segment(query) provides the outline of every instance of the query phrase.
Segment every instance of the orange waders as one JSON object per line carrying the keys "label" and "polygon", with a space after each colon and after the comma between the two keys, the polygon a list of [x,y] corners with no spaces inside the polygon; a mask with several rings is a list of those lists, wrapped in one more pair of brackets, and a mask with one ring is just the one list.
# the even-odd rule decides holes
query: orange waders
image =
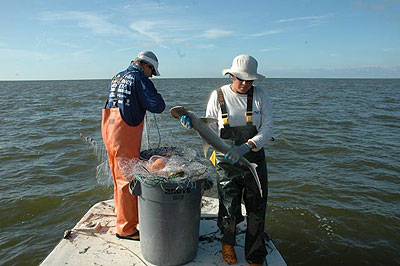
{"label": "orange waders", "polygon": [[137,232],[137,224],[139,223],[138,212],[138,201],[137,196],[132,195],[129,191],[129,182],[123,175],[118,165],[119,160],[126,158],[138,158],[140,152],[143,127],[143,120],[137,127],[129,126],[121,117],[119,108],[112,108],[108,109],[102,109],[102,122],[101,126],[103,139],[108,155],[109,165],[113,176],[114,186],[114,200],[116,208],[117,222],[117,234],[124,236],[133,234]]}

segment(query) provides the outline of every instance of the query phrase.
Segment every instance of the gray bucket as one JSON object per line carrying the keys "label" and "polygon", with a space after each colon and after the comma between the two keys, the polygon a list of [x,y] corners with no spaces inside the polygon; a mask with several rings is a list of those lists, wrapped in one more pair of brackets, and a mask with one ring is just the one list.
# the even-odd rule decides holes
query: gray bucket
{"label": "gray bucket", "polygon": [[132,194],[139,195],[139,214],[140,244],[143,257],[149,262],[156,265],[179,265],[187,263],[191,261],[196,257],[198,245],[200,221],[201,200],[204,190],[209,188],[209,184],[204,178],[194,182],[178,184],[174,183],[165,183],[150,187],[137,182],[130,184]]}

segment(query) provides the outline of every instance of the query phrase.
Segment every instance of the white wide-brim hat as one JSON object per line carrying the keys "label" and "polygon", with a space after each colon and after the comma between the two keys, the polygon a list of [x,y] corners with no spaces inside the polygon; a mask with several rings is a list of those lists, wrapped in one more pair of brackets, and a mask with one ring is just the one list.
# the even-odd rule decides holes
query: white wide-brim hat
{"label": "white wide-brim hat", "polygon": [[153,52],[149,51],[143,51],[139,53],[135,60],[140,60],[153,66],[156,73],[153,73],[153,75],[158,76],[160,76],[160,74],[158,70],[159,63],[157,58],[156,56]]}
{"label": "white wide-brim hat", "polygon": [[262,75],[257,73],[257,69],[258,65],[256,59],[251,56],[247,55],[237,55],[233,60],[231,68],[222,70],[222,75],[231,74],[243,80],[252,80],[263,79],[266,77]]}

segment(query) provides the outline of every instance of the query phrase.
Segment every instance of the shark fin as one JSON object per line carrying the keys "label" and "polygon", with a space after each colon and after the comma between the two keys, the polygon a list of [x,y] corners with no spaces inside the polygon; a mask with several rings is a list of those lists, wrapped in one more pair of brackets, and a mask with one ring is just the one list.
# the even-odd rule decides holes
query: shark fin
{"label": "shark fin", "polygon": [[207,158],[209,153],[209,150],[212,146],[205,141],[206,140],[202,138],[202,145],[203,149],[204,157]]}

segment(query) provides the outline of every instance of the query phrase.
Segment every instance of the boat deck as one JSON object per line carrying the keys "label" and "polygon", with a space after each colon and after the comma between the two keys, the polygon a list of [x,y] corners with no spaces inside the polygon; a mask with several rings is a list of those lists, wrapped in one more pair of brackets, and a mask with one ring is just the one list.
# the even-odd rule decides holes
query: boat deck
{"label": "boat deck", "polygon": [[[145,260],[142,255],[140,247],[140,242],[116,238],[116,216],[114,213],[114,203],[112,199],[95,204],[82,218],[73,229],[66,231],[65,236],[48,256],[41,264],[42,266],[51,265],[134,265],[153,265]],[[186,265],[228,265],[222,260],[220,239],[221,235],[217,225],[218,199],[207,197],[203,197],[202,202],[199,245],[197,254],[194,260]],[[235,247],[237,255],[238,261],[235,265],[248,265],[244,257],[244,241],[246,222],[244,221],[238,225],[237,245]],[[268,251],[265,265],[285,266],[286,264],[279,252],[271,240],[266,243]]]}

